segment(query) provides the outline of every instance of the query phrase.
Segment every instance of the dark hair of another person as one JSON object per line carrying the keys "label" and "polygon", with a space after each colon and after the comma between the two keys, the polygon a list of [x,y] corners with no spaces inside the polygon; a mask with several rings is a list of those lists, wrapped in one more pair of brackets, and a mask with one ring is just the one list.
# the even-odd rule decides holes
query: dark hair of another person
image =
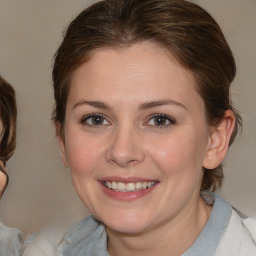
{"label": "dark hair of another person", "polygon": [[[53,78],[55,102],[55,106],[52,117],[53,121],[60,126],[60,136],[64,137],[63,133],[66,107],[72,76],[77,68],[87,61],[98,48],[125,48],[145,41],[154,43],[167,50],[185,67],[193,73],[197,85],[196,89],[204,101],[206,111],[206,115],[209,125],[216,125],[224,117],[225,111],[229,109],[233,111],[236,118],[235,128],[230,141],[231,145],[241,124],[241,119],[231,102],[230,95],[230,85],[235,76],[236,70],[235,62],[231,51],[220,28],[213,18],[203,9],[197,5],[184,0],[107,0],[98,2],[81,12],[71,23],[64,34],[64,38],[55,56],[53,71]],[[212,170],[204,169],[204,174],[201,186],[201,191],[206,190],[214,191],[222,185],[223,171],[221,165]]]}
{"label": "dark hair of another person", "polygon": [[3,125],[3,129],[0,134],[0,160],[4,162],[4,163],[13,155],[16,145],[16,124],[17,112],[16,103],[15,92],[12,86],[0,76],[0,117],[2,121]]}

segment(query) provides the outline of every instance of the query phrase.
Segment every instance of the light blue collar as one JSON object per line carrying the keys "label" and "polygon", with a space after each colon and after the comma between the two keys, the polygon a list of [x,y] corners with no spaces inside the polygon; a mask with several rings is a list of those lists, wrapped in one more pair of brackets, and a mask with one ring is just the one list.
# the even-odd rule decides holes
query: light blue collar
{"label": "light blue collar", "polygon": [[211,194],[214,196],[215,200],[210,217],[205,226],[198,237],[194,243],[182,256],[213,256],[225,232],[231,217],[232,211],[231,206],[226,203],[221,197],[215,194]]}
{"label": "light blue collar", "polygon": [[105,227],[102,223],[96,220],[93,216],[89,216],[81,222],[69,230],[64,237],[62,242],[63,246],[63,256],[109,256],[107,248],[107,236],[106,232]]}
{"label": "light blue collar", "polygon": [[[107,248],[107,236],[106,232],[105,227],[102,223],[96,220],[93,216],[89,216],[81,222],[69,230],[64,237],[61,244],[62,244],[63,256],[109,256]],[[213,195],[215,200],[213,208],[209,219],[204,228],[194,243],[182,256],[212,256],[216,250],[219,243],[222,238],[231,217],[232,209],[222,198],[214,194]]]}

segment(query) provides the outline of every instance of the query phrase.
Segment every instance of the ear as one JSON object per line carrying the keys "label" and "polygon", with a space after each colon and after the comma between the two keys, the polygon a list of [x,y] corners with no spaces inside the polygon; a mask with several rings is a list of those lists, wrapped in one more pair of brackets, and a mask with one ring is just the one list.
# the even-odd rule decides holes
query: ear
{"label": "ear", "polygon": [[64,133],[63,135],[60,128],[60,124],[59,123],[55,124],[56,136],[57,134],[57,136],[60,149],[60,153],[62,161],[65,166],[65,167],[69,168],[69,166],[66,155],[66,151],[65,140]]}
{"label": "ear", "polygon": [[224,116],[221,120],[217,125],[217,126],[211,128],[211,132],[208,145],[206,154],[204,158],[203,165],[204,168],[209,169],[213,169],[220,165],[224,159],[227,152],[228,151],[229,143],[235,124],[235,118],[234,114],[231,110],[227,110]]}

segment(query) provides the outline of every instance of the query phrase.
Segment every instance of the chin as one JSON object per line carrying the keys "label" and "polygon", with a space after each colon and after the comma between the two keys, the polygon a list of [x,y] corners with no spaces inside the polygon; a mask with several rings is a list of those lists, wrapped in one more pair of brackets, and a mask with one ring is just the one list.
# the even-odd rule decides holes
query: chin
{"label": "chin", "polygon": [[140,225],[142,224],[137,222],[136,223],[132,222],[134,223],[127,222],[121,221],[123,222],[119,222],[106,224],[106,227],[117,233],[128,234],[133,235],[142,233],[146,231],[148,229],[144,225]]}
{"label": "chin", "polygon": [[118,214],[112,215],[105,215],[101,218],[99,218],[95,217],[98,219],[106,225],[106,227],[118,233],[133,234],[145,232],[148,228],[149,229],[151,225],[150,226],[151,221],[147,217],[140,213],[139,214],[126,212],[125,213],[117,215]]}

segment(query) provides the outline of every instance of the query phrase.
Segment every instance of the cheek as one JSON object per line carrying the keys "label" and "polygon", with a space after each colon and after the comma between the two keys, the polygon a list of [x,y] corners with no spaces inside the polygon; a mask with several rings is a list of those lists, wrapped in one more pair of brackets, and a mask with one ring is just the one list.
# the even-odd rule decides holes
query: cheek
{"label": "cheek", "polygon": [[181,176],[186,174],[186,176],[189,171],[189,175],[195,175],[195,173],[200,173],[202,168],[202,163],[204,156],[205,150],[204,144],[196,135],[184,134],[180,134],[170,135],[169,139],[164,138],[160,140],[154,142],[154,151],[152,147],[149,149],[151,157],[154,161],[161,169],[167,175],[179,175]]}
{"label": "cheek", "polygon": [[67,140],[66,145],[66,152],[69,165],[72,172],[72,174],[79,176],[89,175],[95,169],[96,165],[100,162],[102,157],[103,157],[103,152],[104,150],[102,146],[102,140],[101,142],[94,138],[91,138],[87,136],[72,136]]}

